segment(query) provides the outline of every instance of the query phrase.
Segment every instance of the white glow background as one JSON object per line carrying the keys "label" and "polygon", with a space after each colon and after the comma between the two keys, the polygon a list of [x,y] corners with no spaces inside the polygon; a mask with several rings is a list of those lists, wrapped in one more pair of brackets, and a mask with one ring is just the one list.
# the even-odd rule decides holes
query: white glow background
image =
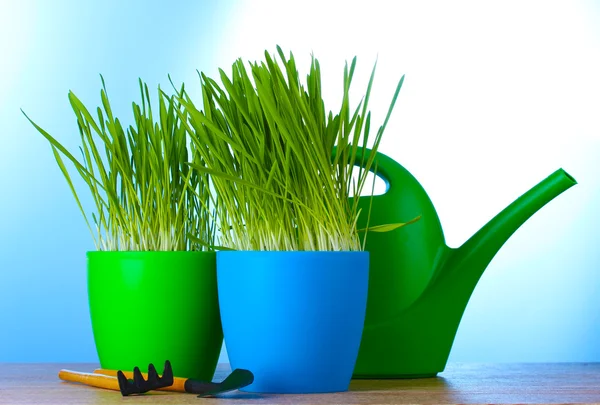
{"label": "white glow background", "polygon": [[0,353],[0,361],[95,361],[85,290],[85,250],[92,249],[91,240],[47,147],[17,110],[22,107],[70,146],[76,146],[76,131],[65,94],[72,88],[88,103],[98,105],[99,73],[105,74],[112,101],[129,118],[129,102],[137,98],[137,77],[165,85],[167,73],[196,87],[195,68],[215,75],[217,65],[227,70],[235,58],[259,59],[266,48],[274,53],[276,43],[293,52],[306,72],[311,51],[320,61],[323,71],[326,101],[334,105],[339,98],[344,61],[359,56],[354,85],[355,96],[364,90],[374,59],[379,59],[371,104],[374,125],[381,123],[399,76],[407,76],[380,150],[407,167],[425,187],[437,208],[450,246],[459,246],[507,204],[561,166],[580,182],[541,210],[508,241],[486,271],[472,297],[460,327],[450,361],[600,361],[600,219],[600,3],[592,1],[422,1],[247,1],[213,2],[173,1],[169,7],[156,1],[143,2],[93,1],[86,5],[66,0],[54,2],[0,0],[0,309]]}

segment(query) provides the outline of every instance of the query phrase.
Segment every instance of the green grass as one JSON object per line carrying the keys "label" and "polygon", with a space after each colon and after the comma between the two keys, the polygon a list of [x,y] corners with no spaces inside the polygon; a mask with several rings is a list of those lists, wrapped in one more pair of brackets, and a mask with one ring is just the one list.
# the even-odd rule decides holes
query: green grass
{"label": "green grass", "polygon": [[[36,129],[49,141],[57,163],[65,178],[91,232],[98,250],[147,251],[204,250],[215,242],[214,204],[210,199],[207,174],[191,169],[189,164],[199,158],[190,142],[181,120],[185,118],[185,113],[173,97],[158,91],[158,114],[153,114],[148,88],[140,79],[141,104],[132,103],[134,124],[125,127],[119,118],[113,116],[105,85],[102,78],[101,103],[95,118],[74,93],[69,92],[68,98],[75,115],[81,141],[80,150],[76,153],[69,151],[55,138],[26,116]],[[84,208],[65,161],[71,163],[76,174],[80,176],[91,195],[95,208],[90,217]]]}
{"label": "green grass", "polygon": [[[375,72],[374,66],[363,98],[355,107],[351,106],[349,95],[357,58],[343,68],[343,99],[335,113],[326,111],[322,93],[319,61],[313,57],[306,81],[302,82],[292,53],[288,58],[278,46],[279,60],[265,51],[265,61],[249,63],[249,70],[240,59],[233,64],[231,76],[220,70],[221,84],[201,73],[203,110],[199,109],[185,92],[179,93],[179,101],[184,108],[180,115],[201,158],[201,164],[191,164],[197,171],[209,174],[219,203],[217,209],[221,243],[225,248],[241,250],[295,250],[354,251],[363,249],[366,232],[362,233],[356,227],[358,216],[370,214],[358,210],[358,199],[348,198],[362,193],[369,169],[376,171],[373,161],[403,82],[404,76],[399,81],[384,122],[376,131],[372,131],[368,104]],[[405,224],[392,224],[368,231],[389,231]],[[355,165],[362,167],[353,182],[352,172]],[[364,158],[358,161],[357,150],[365,150]],[[372,153],[365,152],[368,145]]]}

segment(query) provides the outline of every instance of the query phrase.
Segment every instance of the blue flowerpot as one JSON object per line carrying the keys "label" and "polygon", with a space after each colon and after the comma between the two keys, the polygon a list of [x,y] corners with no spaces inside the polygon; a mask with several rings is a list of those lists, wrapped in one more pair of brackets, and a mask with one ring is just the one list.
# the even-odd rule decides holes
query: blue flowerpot
{"label": "blue flowerpot", "polygon": [[232,368],[248,369],[254,373],[255,379],[244,391],[268,393],[314,393],[347,391],[359,350],[366,310],[369,258],[368,252],[310,252],[224,251],[217,253],[217,279],[219,300],[225,343]]}

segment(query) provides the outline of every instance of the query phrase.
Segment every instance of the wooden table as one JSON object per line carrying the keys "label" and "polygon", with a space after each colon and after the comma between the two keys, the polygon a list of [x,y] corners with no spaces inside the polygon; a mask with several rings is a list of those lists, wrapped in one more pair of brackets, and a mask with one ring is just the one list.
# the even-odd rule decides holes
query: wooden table
{"label": "wooden table", "polygon": [[[58,370],[62,368],[90,372],[99,366],[95,364],[22,364],[0,363],[0,404],[172,404],[199,404],[204,403],[223,404],[264,403],[269,404],[306,403],[323,404],[391,404],[420,403],[424,404],[489,403],[600,403],[600,363],[516,364],[451,364],[436,378],[408,380],[356,380],[352,382],[349,392],[332,394],[287,395],[274,395],[233,392],[219,398],[198,399],[195,395],[154,391],[146,395],[122,398],[119,392],[83,386],[79,384],[61,382],[57,377]],[[222,379],[229,371],[229,365],[219,365],[215,380]]]}

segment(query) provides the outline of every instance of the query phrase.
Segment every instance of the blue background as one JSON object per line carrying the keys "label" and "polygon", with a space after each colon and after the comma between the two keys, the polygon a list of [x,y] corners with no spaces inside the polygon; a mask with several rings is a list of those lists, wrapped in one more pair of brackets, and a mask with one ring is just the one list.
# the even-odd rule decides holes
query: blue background
{"label": "blue background", "polygon": [[131,119],[130,102],[138,99],[138,76],[152,86],[168,84],[167,74],[197,91],[197,69],[214,76],[217,67],[228,68],[235,58],[258,59],[265,48],[273,52],[277,43],[294,52],[304,70],[311,52],[322,62],[326,101],[339,99],[343,61],[358,55],[356,91],[362,91],[373,62],[379,60],[372,102],[373,123],[380,123],[399,75],[406,73],[406,81],[380,150],[404,164],[422,183],[436,205],[450,246],[458,246],[511,201],[559,167],[563,167],[581,183],[541,210],[508,241],[485,272],[466,310],[451,355],[450,361],[600,361],[600,217],[600,74],[600,6],[594,1],[419,2],[337,1],[141,1],[0,0],[0,293],[0,362],[96,361],[86,296],[85,251],[93,249],[92,240],[46,142],[21,115],[20,108],[72,150],[77,147],[77,128],[66,95],[71,89],[91,108],[99,104],[100,72],[104,75],[115,112],[126,122]]}

